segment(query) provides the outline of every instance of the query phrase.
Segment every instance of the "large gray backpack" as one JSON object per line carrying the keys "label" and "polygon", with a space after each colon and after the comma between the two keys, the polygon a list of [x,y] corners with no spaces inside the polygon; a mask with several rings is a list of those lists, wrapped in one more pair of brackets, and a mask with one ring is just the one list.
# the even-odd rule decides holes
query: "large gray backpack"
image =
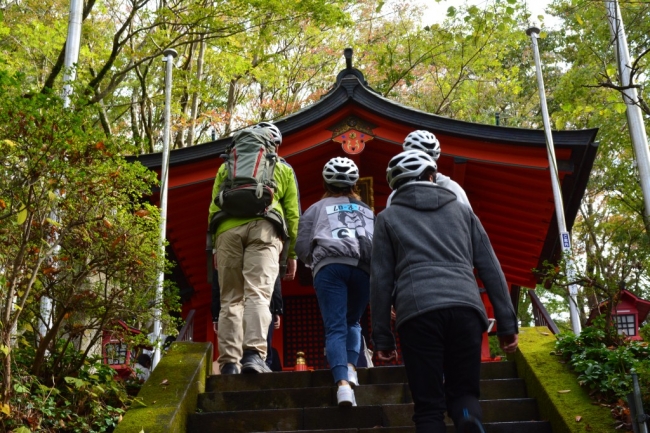
{"label": "large gray backpack", "polygon": [[270,134],[263,128],[242,130],[234,134],[229,152],[221,157],[225,159],[227,178],[221,183],[219,193],[215,198],[215,204],[230,215],[238,217],[246,217],[265,216],[272,207],[276,186],[274,179],[274,171],[278,157]]}

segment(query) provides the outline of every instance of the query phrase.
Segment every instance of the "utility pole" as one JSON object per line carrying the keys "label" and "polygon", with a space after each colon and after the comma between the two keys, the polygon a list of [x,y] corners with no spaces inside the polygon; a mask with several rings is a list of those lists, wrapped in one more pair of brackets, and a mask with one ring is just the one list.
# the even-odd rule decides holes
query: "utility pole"
{"label": "utility pole", "polygon": [[64,75],[63,79],[64,85],[63,92],[64,104],[64,108],[68,108],[70,104],[70,96],[72,92],[72,88],[71,84],[76,78],[76,65],[79,53],[83,13],[83,0],[71,0],[70,8],[69,23],[64,62]]}
{"label": "utility pole", "polygon": [[[539,52],[537,40],[539,36],[540,29],[536,27],[529,27],[526,32],[531,39],[533,48],[541,107],[546,139],[548,160],[554,198],[556,217],[559,231],[563,254],[565,260],[567,275],[570,282],[575,280],[575,271],[572,258],[571,235],[567,230],[556,159],[552,134],[549,118],[546,99]],[[577,297],[578,289],[576,283],[571,283],[569,287],[569,306],[572,329],[575,334],[579,335],[581,331],[580,317],[578,313],[577,302]]]}
{"label": "utility pole", "polygon": [[635,153],[644,203],[644,221],[646,228],[650,227],[650,154],[648,148],[648,142],[642,112],[637,103],[639,102],[637,91],[632,82],[634,71],[631,66],[627,41],[620,10],[617,0],[606,0],[605,4],[618,63],[619,78],[622,88],[623,99],[626,105],[626,110],[629,132]]}
{"label": "utility pole", "polygon": [[[165,87],[165,99],[164,120],[163,143],[161,174],[160,205],[160,229],[159,250],[162,258],[165,258],[164,240],[166,236],[167,201],[168,194],[169,160],[170,124],[171,114],[171,95],[173,63],[173,59],[177,56],[177,52],[173,49],[168,49],[163,52],[164,57],[163,61],[166,62]],[[156,339],[152,361],[152,370],[155,368],[161,357],[161,346],[160,342],[161,332],[161,310],[163,294],[164,276],[164,271],[162,268],[159,274],[155,300],[154,323],[153,332]]]}

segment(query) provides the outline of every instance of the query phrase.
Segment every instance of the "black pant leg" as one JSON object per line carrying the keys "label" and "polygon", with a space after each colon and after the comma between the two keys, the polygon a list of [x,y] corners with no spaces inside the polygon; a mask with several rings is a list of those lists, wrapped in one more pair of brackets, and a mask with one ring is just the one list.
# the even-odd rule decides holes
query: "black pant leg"
{"label": "black pant leg", "polygon": [[443,382],[443,360],[445,335],[444,324],[439,311],[434,311],[415,317],[402,324],[398,330],[409,386],[414,403],[414,411],[413,420],[416,425],[416,433],[445,433],[444,414],[446,409]]}
{"label": "black pant leg", "polygon": [[273,361],[272,340],[274,329],[274,315],[272,315],[272,319],[270,324],[269,327],[267,335],[267,356],[266,361],[265,361],[268,367],[271,368]]}
{"label": "black pant leg", "polygon": [[444,364],[445,386],[447,409],[448,414],[457,426],[465,410],[471,415],[480,420],[482,419],[482,411],[479,403],[480,389],[481,347],[484,324],[478,312],[470,307],[466,308],[456,308],[447,310],[449,324],[447,338],[445,346]]}

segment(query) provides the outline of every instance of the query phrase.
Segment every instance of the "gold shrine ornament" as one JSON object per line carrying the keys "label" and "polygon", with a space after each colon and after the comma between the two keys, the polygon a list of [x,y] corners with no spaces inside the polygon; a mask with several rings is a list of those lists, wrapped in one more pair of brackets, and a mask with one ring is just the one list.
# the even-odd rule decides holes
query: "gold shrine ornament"
{"label": "gold shrine ornament", "polygon": [[298,352],[297,353],[297,357],[295,367],[295,371],[306,371],[308,370],[304,356],[305,356],[304,352],[300,351]]}

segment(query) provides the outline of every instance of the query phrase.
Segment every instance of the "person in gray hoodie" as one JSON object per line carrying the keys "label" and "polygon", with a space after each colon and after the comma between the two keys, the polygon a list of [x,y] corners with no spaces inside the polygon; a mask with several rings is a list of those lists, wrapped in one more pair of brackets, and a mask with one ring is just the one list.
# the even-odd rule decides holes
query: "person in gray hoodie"
{"label": "person in gray hoodie", "polygon": [[315,289],[325,328],[326,355],[337,389],[338,406],[357,406],[351,385],[358,385],[356,366],[361,346],[361,329],[359,321],[368,304],[370,260],[375,216],[373,212],[360,198],[356,192],[356,183],[359,178],[359,171],[355,163],[348,158],[338,157],[332,159],[325,164],[323,171],[324,184],[326,191],[322,199],[305,211],[300,220],[295,250],[302,261],[312,269]]}
{"label": "person in gray hoodie", "polygon": [[505,278],[487,235],[479,220],[469,207],[459,202],[456,195],[434,183],[437,165],[431,156],[416,149],[400,153],[389,161],[387,179],[391,188],[396,191],[391,206],[378,215],[374,232],[370,290],[372,338],[378,359],[388,361],[397,357],[395,340],[391,330],[391,305],[396,309],[396,329],[399,334],[402,354],[414,403],[413,419],[418,433],[445,433],[444,414],[446,410],[460,432],[480,431],[481,409],[478,402],[482,335],[487,329],[488,321],[474,273],[476,269],[494,309],[500,346],[508,353],[516,350],[518,339],[518,324]]}

